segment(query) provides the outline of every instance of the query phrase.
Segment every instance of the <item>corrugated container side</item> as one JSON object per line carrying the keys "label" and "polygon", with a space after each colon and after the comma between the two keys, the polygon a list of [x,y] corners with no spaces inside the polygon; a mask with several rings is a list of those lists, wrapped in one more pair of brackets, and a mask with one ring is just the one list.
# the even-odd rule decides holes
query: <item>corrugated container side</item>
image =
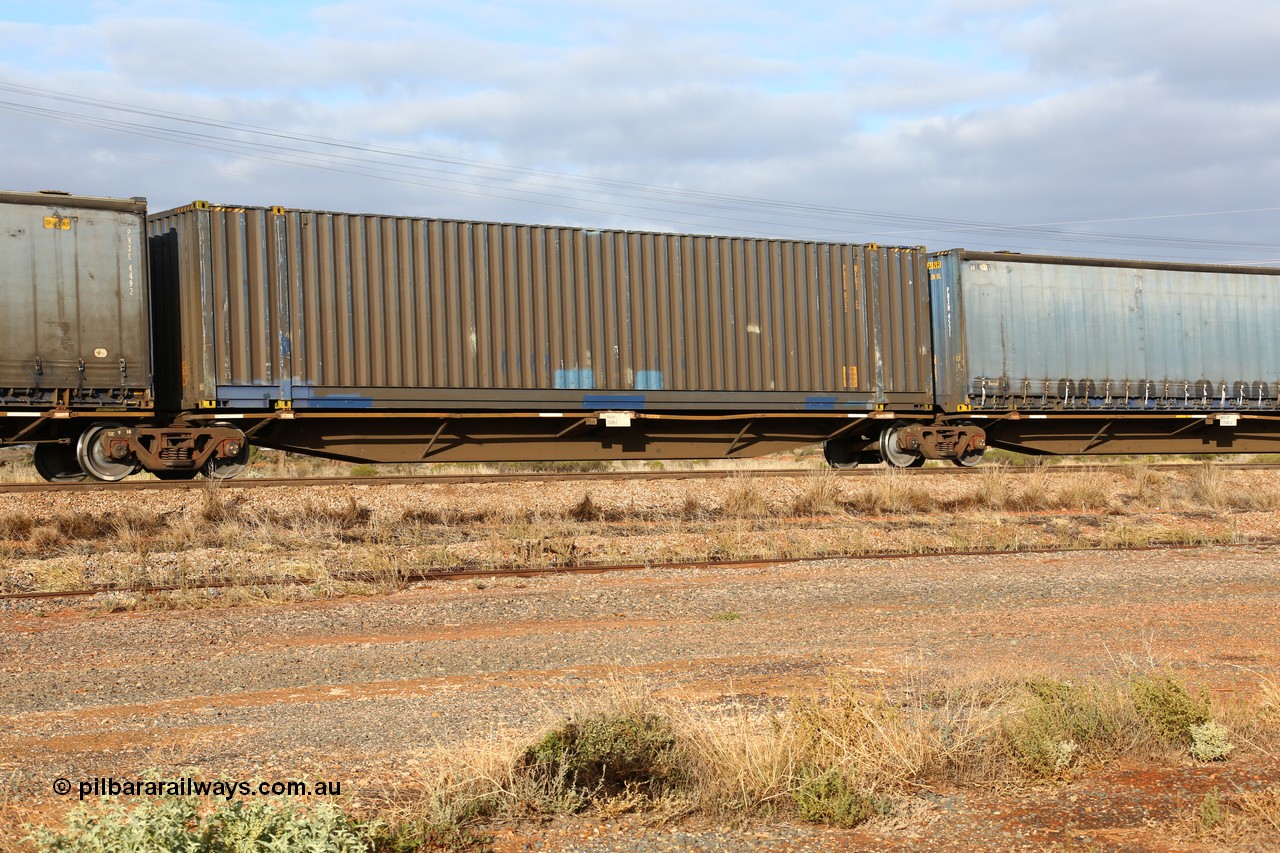
{"label": "corrugated container side", "polygon": [[877,403],[928,408],[932,381],[923,256],[918,250],[803,242],[610,231],[303,211],[193,207],[152,216],[152,233],[181,248],[179,261],[166,267],[166,287],[182,292],[182,324],[201,349],[189,348],[186,398],[246,406],[288,399],[295,405],[346,408],[420,405],[503,408],[555,405],[576,408],[872,409]]}
{"label": "corrugated container side", "polygon": [[137,404],[145,399],[151,384],[151,365],[147,269],[143,245],[145,201],[33,193],[0,193],[0,240],[4,241],[0,274],[0,403],[14,405],[51,402],[56,392],[69,392],[72,405]]}
{"label": "corrugated container side", "polygon": [[954,412],[959,407],[1143,410],[1276,408],[1280,382],[1280,270],[1030,257],[953,252],[932,256],[930,263],[939,393],[943,407]]}

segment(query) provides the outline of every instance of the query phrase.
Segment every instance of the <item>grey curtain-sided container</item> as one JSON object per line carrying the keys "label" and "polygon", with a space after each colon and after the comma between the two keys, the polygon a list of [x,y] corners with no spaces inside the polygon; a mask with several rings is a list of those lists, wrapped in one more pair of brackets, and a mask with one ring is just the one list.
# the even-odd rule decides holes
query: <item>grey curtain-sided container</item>
{"label": "grey curtain-sided container", "polygon": [[0,271],[0,404],[10,407],[57,404],[74,407],[114,405],[139,406],[148,403],[151,375],[148,278],[144,242],[146,200],[96,198],[53,193],[4,192],[0,194],[0,241],[4,241]]}
{"label": "grey curtain-sided container", "polygon": [[182,331],[180,393],[185,406],[257,408],[287,403],[296,408],[587,410],[869,411],[879,407],[925,410],[930,406],[932,372],[924,259],[920,250],[847,244],[625,232],[260,208],[233,208],[196,204],[150,217],[156,287],[177,300],[171,319]]}
{"label": "grey curtain-sided container", "polygon": [[946,411],[997,409],[1135,412],[1275,410],[1280,389],[1280,270],[979,253],[955,251],[932,255],[929,261],[940,404]]}

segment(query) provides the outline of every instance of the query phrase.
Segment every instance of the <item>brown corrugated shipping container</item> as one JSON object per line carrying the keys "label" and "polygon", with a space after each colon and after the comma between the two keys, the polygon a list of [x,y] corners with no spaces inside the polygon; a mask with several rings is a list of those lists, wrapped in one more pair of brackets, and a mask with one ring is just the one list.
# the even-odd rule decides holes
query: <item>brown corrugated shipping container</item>
{"label": "brown corrugated shipping container", "polygon": [[921,410],[929,407],[932,371],[924,254],[919,250],[834,243],[680,235],[195,204],[149,217],[155,286],[175,302],[168,317],[183,330],[179,382],[183,407],[264,408],[285,402],[297,408],[536,410],[540,408],[744,411],[865,411],[884,406]]}

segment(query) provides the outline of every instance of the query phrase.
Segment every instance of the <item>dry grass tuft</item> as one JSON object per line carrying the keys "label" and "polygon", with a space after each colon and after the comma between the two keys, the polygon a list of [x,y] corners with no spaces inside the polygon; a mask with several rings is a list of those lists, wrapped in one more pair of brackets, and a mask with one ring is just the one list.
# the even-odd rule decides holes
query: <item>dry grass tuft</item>
{"label": "dry grass tuft", "polygon": [[735,480],[724,501],[723,511],[726,516],[738,518],[761,518],[770,515],[770,509],[764,493],[764,487],[759,480],[749,477],[743,477]]}
{"label": "dry grass tuft", "polygon": [[708,519],[712,514],[710,509],[704,505],[700,498],[694,492],[687,492],[683,499],[677,515],[681,519],[687,521],[699,521]]}
{"label": "dry grass tuft", "polygon": [[77,514],[68,513],[60,515],[53,520],[52,524],[58,530],[59,534],[69,540],[89,540],[105,538],[111,536],[116,530],[116,519],[107,515]]}
{"label": "dry grass tuft", "polygon": [[202,520],[214,524],[224,524],[238,519],[240,515],[240,508],[244,500],[244,495],[240,493],[229,499],[221,489],[217,481],[212,479],[206,481],[202,491],[202,500],[199,516]]}
{"label": "dry grass tuft", "polygon": [[35,526],[34,520],[27,514],[19,512],[0,515],[0,540],[22,540],[27,538]]}
{"label": "dry grass tuft", "polygon": [[829,471],[817,472],[811,477],[805,490],[795,498],[791,510],[792,514],[797,516],[834,515],[843,513],[843,494],[838,476]]}
{"label": "dry grass tuft", "polygon": [[[898,688],[864,687],[848,674],[834,674],[824,690],[753,710],[737,705],[725,710],[657,701],[648,695],[617,689],[584,702],[532,740],[504,742],[505,757],[490,750],[432,768],[415,825],[463,829],[500,816],[539,815],[595,809],[600,815],[633,809],[669,809],[731,822],[751,818],[795,818],[845,827],[903,812],[921,786],[1038,782],[1065,779],[1092,766],[1120,757],[1151,759],[1171,742],[1163,727],[1168,711],[1192,693],[1163,671],[1074,683],[1043,678],[917,683]],[[1161,711],[1153,712],[1148,703],[1154,692]]]}
{"label": "dry grass tuft", "polygon": [[1176,830],[1224,849],[1261,850],[1280,848],[1280,785],[1273,784],[1259,790],[1224,792],[1216,789],[1208,793],[1173,824]]}
{"label": "dry grass tuft", "polygon": [[598,521],[602,519],[603,515],[601,511],[593,501],[589,492],[586,492],[578,503],[568,511],[568,517],[579,522],[587,522]]}
{"label": "dry grass tuft", "polygon": [[1280,487],[1270,483],[1264,486],[1256,485],[1248,489],[1242,489],[1219,467],[1207,462],[1197,467],[1183,484],[1181,498],[1192,507],[1200,509],[1271,510],[1280,507]]}
{"label": "dry grass tuft", "polygon": [[1052,505],[1062,509],[1081,511],[1082,512],[1104,510],[1108,508],[1111,500],[1112,488],[1110,481],[1104,474],[1095,470],[1086,469],[1079,472],[1075,472],[1060,485],[1050,498]]}
{"label": "dry grass tuft", "polygon": [[1168,476],[1153,469],[1148,464],[1140,464],[1132,467],[1128,472],[1134,483],[1133,500],[1140,505],[1154,507],[1167,506],[1171,499],[1171,483]]}

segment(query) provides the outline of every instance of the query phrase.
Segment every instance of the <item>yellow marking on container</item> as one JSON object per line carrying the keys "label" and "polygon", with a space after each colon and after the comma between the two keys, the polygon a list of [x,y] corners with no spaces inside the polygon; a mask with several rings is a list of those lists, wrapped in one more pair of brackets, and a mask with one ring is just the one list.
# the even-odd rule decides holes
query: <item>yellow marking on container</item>
{"label": "yellow marking on container", "polygon": [[47,216],[43,218],[43,227],[47,229],[62,230],[66,231],[71,230],[71,226],[72,222],[70,218],[66,217],[52,216]]}
{"label": "yellow marking on container", "polygon": [[273,206],[271,209],[271,213],[274,215],[284,215],[286,212],[286,208],[282,206]]}
{"label": "yellow marking on container", "polygon": [[292,405],[291,400],[277,400],[274,405],[274,408],[281,410],[290,410]]}
{"label": "yellow marking on container", "polygon": [[198,403],[198,407],[203,409],[206,408],[217,408],[217,400],[199,400]]}
{"label": "yellow marking on container", "polygon": [[967,412],[972,410],[972,406],[968,404],[958,404],[957,407],[957,411],[962,412]]}

